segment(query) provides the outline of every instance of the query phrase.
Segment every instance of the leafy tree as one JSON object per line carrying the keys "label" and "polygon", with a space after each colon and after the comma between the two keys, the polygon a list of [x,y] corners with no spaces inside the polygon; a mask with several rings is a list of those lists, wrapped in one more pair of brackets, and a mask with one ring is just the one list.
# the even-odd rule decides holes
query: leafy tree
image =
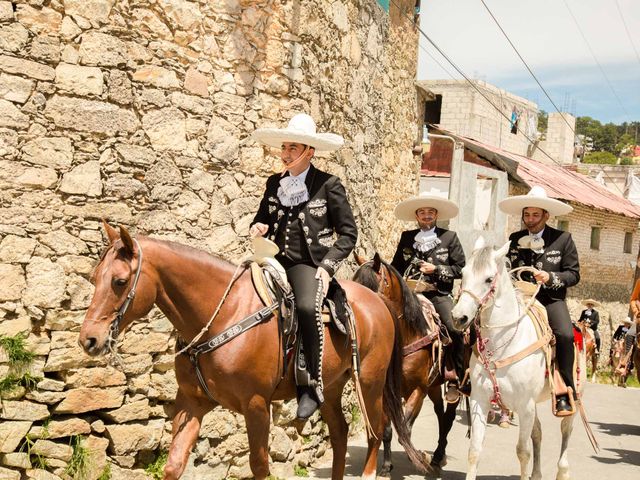
{"label": "leafy tree", "polygon": [[617,157],[613,153],[602,151],[587,153],[583,159],[583,163],[598,164],[617,164]]}
{"label": "leafy tree", "polygon": [[539,132],[543,133],[547,131],[548,125],[548,112],[541,110],[538,116],[538,123],[537,127]]}

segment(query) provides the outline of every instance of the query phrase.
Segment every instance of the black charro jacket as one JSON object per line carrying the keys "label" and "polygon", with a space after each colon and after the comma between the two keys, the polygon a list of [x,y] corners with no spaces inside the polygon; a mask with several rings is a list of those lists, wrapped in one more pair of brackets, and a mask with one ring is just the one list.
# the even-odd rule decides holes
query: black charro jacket
{"label": "black charro jacket", "polygon": [[588,309],[584,309],[581,313],[579,321],[584,321],[595,331],[597,331],[599,324],[600,318],[599,320],[599,315],[598,310],[592,309],[590,314]]}
{"label": "black charro jacket", "polygon": [[[461,277],[461,273],[466,261],[461,244],[455,232],[441,228],[436,227],[435,232],[441,243],[428,252],[419,252],[414,249],[415,237],[421,229],[416,229],[402,232],[398,246],[391,264],[404,276],[414,259],[426,261],[436,266],[435,272],[427,276],[426,281],[435,285],[439,293],[448,294],[452,292],[454,280]],[[418,271],[417,265],[414,271]]]}
{"label": "black charro jacket", "polygon": [[[518,243],[519,239],[529,234],[528,230],[522,230],[511,234],[509,238],[510,242],[509,255],[512,268],[524,266],[531,266],[549,273],[550,278],[547,284],[543,285],[537,297],[542,303],[566,299],[567,288],[576,285],[580,280],[578,255],[576,247],[570,233],[559,230],[546,225],[542,237],[544,241],[543,253],[537,253],[527,248],[519,248]],[[532,274],[524,273],[522,279],[534,282]]]}
{"label": "black charro jacket", "polygon": [[[310,257],[315,265],[324,268],[332,277],[341,264],[349,255],[355,246],[357,238],[357,227],[344,187],[338,177],[319,170],[311,164],[305,180],[310,199],[304,204],[291,208],[299,211],[298,215]],[[251,225],[259,222],[268,225],[269,229],[265,236],[274,242],[280,230],[286,227],[290,208],[282,206],[277,195],[281,174],[274,174],[268,178],[264,195]]]}

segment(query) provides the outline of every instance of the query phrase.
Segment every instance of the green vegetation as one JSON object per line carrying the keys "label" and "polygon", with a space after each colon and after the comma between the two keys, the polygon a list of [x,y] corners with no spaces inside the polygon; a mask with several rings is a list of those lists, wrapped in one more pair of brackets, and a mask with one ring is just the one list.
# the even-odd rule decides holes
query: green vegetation
{"label": "green vegetation", "polygon": [[294,468],[294,472],[295,476],[300,477],[307,477],[309,476],[309,472],[306,468],[299,465],[295,465]]}
{"label": "green vegetation", "polygon": [[351,409],[352,423],[356,424],[360,422],[361,420],[361,413],[359,408],[357,404],[352,404]]}
{"label": "green vegetation", "polygon": [[5,351],[9,359],[9,362],[13,368],[17,370],[25,367],[31,363],[35,355],[33,353],[26,349],[25,341],[26,337],[24,334],[20,333],[12,337],[3,335],[0,335],[0,345]]}
{"label": "green vegetation", "polygon": [[70,438],[69,444],[73,449],[72,456],[65,471],[70,476],[74,479],[81,480],[86,480],[90,464],[90,450],[83,445],[83,439],[80,435],[75,435]]}
{"label": "green vegetation", "polygon": [[604,151],[598,151],[596,152],[591,152],[585,155],[582,163],[597,164],[609,164],[613,165],[617,164],[617,157],[612,153]]}
{"label": "green vegetation", "polygon": [[[616,384],[613,380],[610,368],[605,369],[599,369],[597,373],[596,378],[597,383],[606,384]],[[629,387],[640,388],[640,382],[638,382],[637,376],[634,369],[631,375],[627,376],[626,386]],[[590,378],[591,373],[588,367],[588,378]]]}
{"label": "green vegetation", "polygon": [[111,480],[111,475],[112,477],[111,470],[111,464],[107,463],[104,468],[101,474],[97,479],[98,480]]}
{"label": "green vegetation", "polygon": [[145,471],[148,474],[155,480],[161,480],[163,477],[163,471],[168,459],[168,452],[164,451],[158,454],[154,461],[146,466]]}
{"label": "green vegetation", "polygon": [[18,449],[18,452],[25,453],[28,455],[32,468],[36,469],[40,469],[47,470],[49,466],[45,457],[44,457],[39,454],[32,452],[33,447],[35,443],[27,436],[25,436]]}
{"label": "green vegetation", "polygon": [[0,347],[5,351],[9,361],[10,370],[6,377],[0,378],[0,400],[4,396],[18,388],[23,386],[27,391],[36,388],[37,384],[42,378],[31,375],[28,371],[25,371],[35,356],[31,351],[27,350],[25,342],[26,336],[21,333],[13,336],[0,335]]}

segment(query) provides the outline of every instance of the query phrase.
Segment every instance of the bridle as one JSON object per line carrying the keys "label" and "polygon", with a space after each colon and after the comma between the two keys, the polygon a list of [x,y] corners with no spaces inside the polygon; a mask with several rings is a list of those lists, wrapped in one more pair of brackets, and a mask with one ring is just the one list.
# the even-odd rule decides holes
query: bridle
{"label": "bridle", "polygon": [[141,273],[143,257],[143,253],[141,247],[136,239],[132,239],[139,252],[139,257],[136,272],[130,289],[124,301],[117,312],[115,317],[110,326],[110,338],[112,341],[116,341],[120,331],[120,324],[129,307],[135,296],[138,283]]}
{"label": "bridle", "polygon": [[497,283],[499,279],[500,275],[500,270],[498,270],[491,283],[489,289],[483,297],[479,297],[474,293],[466,289],[462,289],[459,294],[457,301],[459,301],[463,294],[467,294],[472,297],[472,298],[477,305],[477,309],[473,321],[475,323],[477,322],[484,309],[486,308],[489,300],[494,299],[497,288]]}

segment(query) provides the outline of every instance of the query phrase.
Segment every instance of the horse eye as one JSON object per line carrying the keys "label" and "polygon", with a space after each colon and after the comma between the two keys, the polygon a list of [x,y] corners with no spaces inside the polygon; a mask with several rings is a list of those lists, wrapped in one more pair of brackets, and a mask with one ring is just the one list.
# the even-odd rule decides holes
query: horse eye
{"label": "horse eye", "polygon": [[127,279],[119,278],[115,278],[113,281],[114,285],[119,286],[125,286],[128,282],[128,280]]}
{"label": "horse eye", "polygon": [[485,281],[485,283],[490,284],[493,282],[494,277],[488,277]]}

